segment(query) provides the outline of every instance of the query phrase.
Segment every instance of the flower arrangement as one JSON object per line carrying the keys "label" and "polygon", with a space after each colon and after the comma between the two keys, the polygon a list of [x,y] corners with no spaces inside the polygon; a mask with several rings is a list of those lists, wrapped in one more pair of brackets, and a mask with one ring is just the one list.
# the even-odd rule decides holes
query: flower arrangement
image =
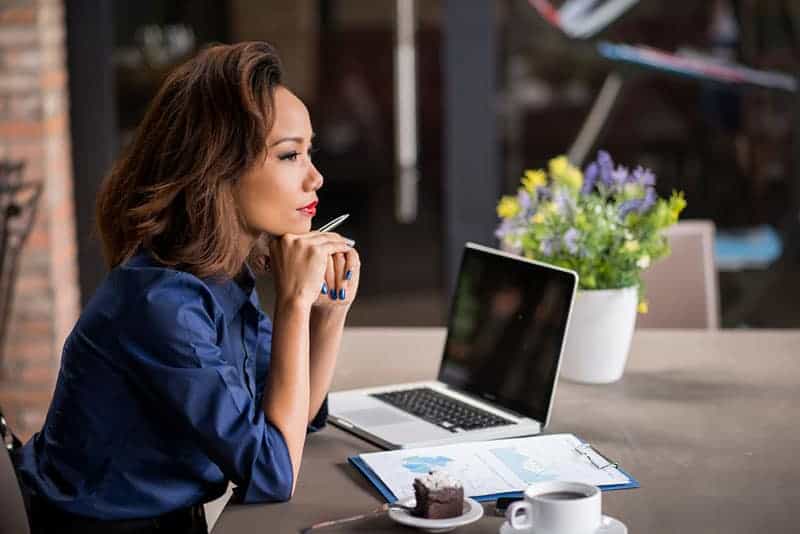
{"label": "flower arrangement", "polygon": [[516,196],[502,196],[496,208],[501,222],[495,234],[506,250],[535,259],[574,270],[580,275],[580,289],[616,289],[637,286],[639,290],[639,312],[646,313],[648,308],[639,274],[653,262],[669,254],[669,246],[662,231],[676,222],[686,203],[682,192],[675,192],[667,199],[659,198],[655,189],[655,175],[648,169],[639,166],[633,170],[620,165],[616,166],[608,152],[599,151],[596,161],[589,164],[583,172],[569,163],[564,155],[550,160],[547,170],[526,170]]}

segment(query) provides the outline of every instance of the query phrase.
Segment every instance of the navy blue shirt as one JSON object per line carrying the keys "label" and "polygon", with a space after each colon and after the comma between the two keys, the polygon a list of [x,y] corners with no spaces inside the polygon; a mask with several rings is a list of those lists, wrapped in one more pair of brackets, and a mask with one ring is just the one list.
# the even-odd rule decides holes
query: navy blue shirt
{"label": "navy blue shirt", "polygon": [[[200,279],[188,273],[162,267],[144,252],[109,273],[65,342],[55,392],[43,428],[20,451],[17,460],[21,481],[26,490],[69,512],[102,519],[154,517],[176,509],[212,500],[224,492],[230,479],[237,485],[237,495],[244,503],[288,500],[294,479],[286,442],[278,429],[265,418],[261,405],[271,354],[272,323],[261,310],[250,270],[239,281]],[[309,428],[313,431],[324,425],[327,414],[327,400]]]}

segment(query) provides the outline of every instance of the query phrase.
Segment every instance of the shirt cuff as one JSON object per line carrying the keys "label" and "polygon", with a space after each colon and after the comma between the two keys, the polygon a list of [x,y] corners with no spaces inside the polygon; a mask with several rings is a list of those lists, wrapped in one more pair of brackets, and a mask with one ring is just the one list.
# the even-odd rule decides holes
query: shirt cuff
{"label": "shirt cuff", "polygon": [[265,438],[252,469],[251,478],[244,487],[237,487],[235,491],[237,495],[237,501],[245,504],[267,502],[284,502],[290,499],[294,481],[294,477],[291,458],[284,438],[281,431],[266,421]]}
{"label": "shirt cuff", "polygon": [[313,419],[309,424],[307,428],[307,433],[315,432],[320,430],[326,426],[328,415],[328,399],[327,394],[320,408],[317,413]]}

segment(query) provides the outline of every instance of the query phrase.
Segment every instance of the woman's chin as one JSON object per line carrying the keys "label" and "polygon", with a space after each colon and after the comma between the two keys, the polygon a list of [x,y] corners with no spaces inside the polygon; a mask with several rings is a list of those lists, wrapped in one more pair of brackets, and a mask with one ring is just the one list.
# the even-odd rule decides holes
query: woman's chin
{"label": "woman's chin", "polygon": [[291,221],[287,221],[279,227],[277,226],[268,228],[264,227],[261,231],[266,234],[274,236],[281,236],[285,234],[303,234],[311,231],[312,223],[312,218],[305,215],[301,215],[302,218],[296,217]]}
{"label": "woman's chin", "polygon": [[311,231],[313,217],[303,213],[298,212],[301,218],[297,223],[296,226],[299,229],[294,233],[306,233]]}
{"label": "woman's chin", "polygon": [[294,232],[296,233],[307,233],[311,231],[312,226],[312,222],[310,218],[309,218],[303,223],[298,225],[298,231]]}
{"label": "woman's chin", "polygon": [[284,233],[298,234],[302,234],[310,232],[312,227],[312,221],[310,217],[304,216],[306,220],[294,221],[292,225],[287,225]]}

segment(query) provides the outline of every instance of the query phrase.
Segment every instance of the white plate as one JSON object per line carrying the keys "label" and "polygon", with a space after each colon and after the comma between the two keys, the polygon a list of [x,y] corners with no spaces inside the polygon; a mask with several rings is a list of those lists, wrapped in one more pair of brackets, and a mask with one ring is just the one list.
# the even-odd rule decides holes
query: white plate
{"label": "white plate", "polygon": [[[601,525],[593,534],[627,534],[627,527],[620,521],[609,516],[603,515],[602,518]],[[512,529],[507,521],[500,526],[499,534],[546,534],[546,532],[537,531],[536,529],[522,530],[516,530]]]}
{"label": "white plate", "polygon": [[[462,515],[450,518],[442,519],[431,519],[421,518],[413,515],[408,511],[400,509],[390,509],[388,514],[391,519],[401,524],[422,529],[426,531],[434,533],[447,532],[456,528],[479,520],[483,515],[484,511],[482,505],[476,501],[470,498],[465,498],[463,511]],[[415,506],[416,502],[413,497],[398,503],[407,506]]]}

